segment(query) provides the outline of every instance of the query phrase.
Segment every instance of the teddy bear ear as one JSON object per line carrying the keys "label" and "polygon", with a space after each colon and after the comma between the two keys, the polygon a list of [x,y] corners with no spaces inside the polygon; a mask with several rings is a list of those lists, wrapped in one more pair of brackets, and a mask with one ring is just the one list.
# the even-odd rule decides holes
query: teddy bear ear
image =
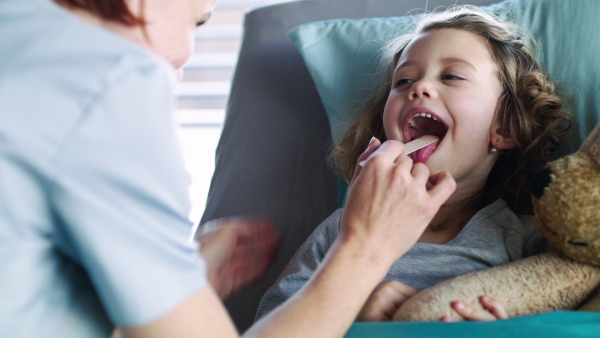
{"label": "teddy bear ear", "polygon": [[596,162],[600,164],[600,124],[599,122],[579,149],[579,151],[587,154],[594,158]]}
{"label": "teddy bear ear", "polygon": [[535,197],[539,199],[544,193],[545,188],[550,185],[551,181],[551,176],[552,172],[549,167],[545,167],[533,173],[531,179],[531,189],[532,193]]}

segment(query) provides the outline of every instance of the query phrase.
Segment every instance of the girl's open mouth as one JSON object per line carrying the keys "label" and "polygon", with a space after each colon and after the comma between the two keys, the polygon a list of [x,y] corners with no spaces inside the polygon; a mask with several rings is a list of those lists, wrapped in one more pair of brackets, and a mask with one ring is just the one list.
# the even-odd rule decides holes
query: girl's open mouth
{"label": "girl's open mouth", "polygon": [[448,128],[442,121],[426,110],[418,110],[420,111],[409,116],[405,123],[404,133],[406,138],[406,141],[409,142],[425,135],[433,135],[438,137],[439,141],[425,147],[416,151],[410,155],[415,163],[419,162],[421,163],[425,163],[446,135]]}

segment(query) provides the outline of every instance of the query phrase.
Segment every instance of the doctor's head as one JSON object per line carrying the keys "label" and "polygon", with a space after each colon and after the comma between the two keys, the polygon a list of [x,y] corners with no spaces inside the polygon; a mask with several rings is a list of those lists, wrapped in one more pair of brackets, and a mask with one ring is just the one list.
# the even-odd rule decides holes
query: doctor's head
{"label": "doctor's head", "polygon": [[193,50],[195,29],[207,21],[217,0],[53,0],[58,4],[70,10],[86,20],[99,25],[145,46],[158,55],[170,62],[175,68],[179,68],[187,61]]}

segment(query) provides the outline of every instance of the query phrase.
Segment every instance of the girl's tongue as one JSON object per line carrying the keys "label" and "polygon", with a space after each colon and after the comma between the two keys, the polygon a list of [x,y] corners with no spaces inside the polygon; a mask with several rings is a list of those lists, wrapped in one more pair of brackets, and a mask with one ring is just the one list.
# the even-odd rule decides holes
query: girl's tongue
{"label": "girl's tongue", "polygon": [[410,155],[413,160],[414,163],[425,163],[427,160],[435,150],[439,144],[439,140],[438,142],[433,143],[422,148],[416,151],[411,154]]}
{"label": "girl's tongue", "polygon": [[430,114],[419,113],[414,115],[409,119],[406,131],[407,138],[411,140],[416,140],[426,135],[431,135],[437,137],[439,141],[428,145],[410,154],[414,163],[425,163],[435,150],[448,131],[444,123],[441,122]]}

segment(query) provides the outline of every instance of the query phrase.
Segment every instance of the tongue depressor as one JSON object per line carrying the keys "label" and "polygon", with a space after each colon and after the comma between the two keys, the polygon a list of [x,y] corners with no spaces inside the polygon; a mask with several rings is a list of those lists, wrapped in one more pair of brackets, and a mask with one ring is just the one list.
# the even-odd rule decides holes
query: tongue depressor
{"label": "tongue depressor", "polygon": [[[408,155],[426,146],[438,141],[440,139],[436,136],[432,135],[425,135],[421,137],[410,142],[406,144],[405,145],[406,155]],[[366,162],[366,160],[358,163],[362,168]]]}

